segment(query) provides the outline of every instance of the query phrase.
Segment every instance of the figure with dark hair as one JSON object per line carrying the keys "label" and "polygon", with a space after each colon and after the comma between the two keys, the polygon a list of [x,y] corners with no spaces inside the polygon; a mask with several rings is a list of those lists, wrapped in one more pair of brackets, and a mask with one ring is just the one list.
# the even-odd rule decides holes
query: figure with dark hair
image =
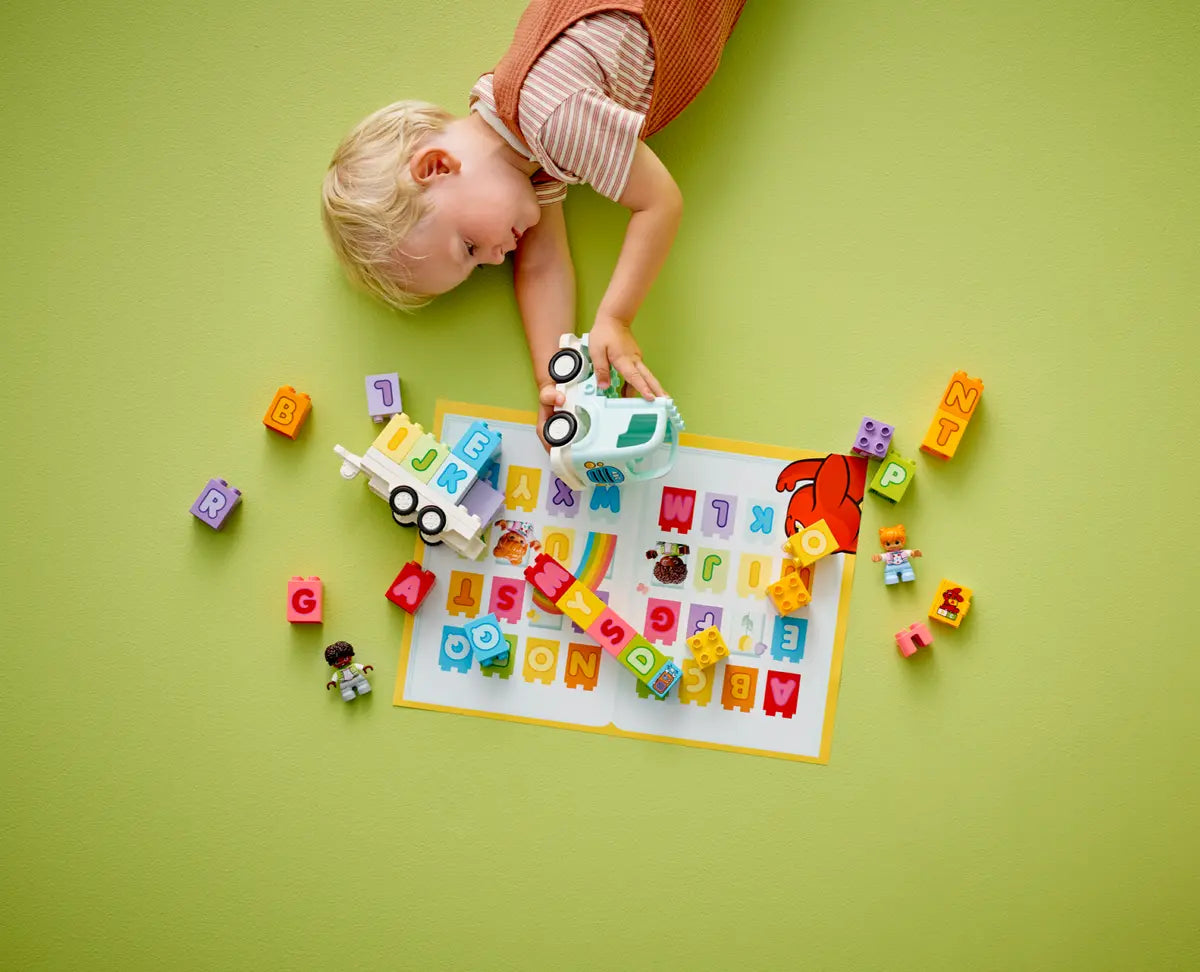
{"label": "figure with dark hair", "polygon": [[343,701],[353,701],[357,696],[368,694],[371,690],[371,686],[365,676],[366,672],[373,671],[373,666],[369,665],[363,666],[353,662],[354,650],[352,645],[344,641],[338,641],[326,647],[324,653],[325,660],[334,670],[332,679],[327,683],[326,690],[338,684]]}

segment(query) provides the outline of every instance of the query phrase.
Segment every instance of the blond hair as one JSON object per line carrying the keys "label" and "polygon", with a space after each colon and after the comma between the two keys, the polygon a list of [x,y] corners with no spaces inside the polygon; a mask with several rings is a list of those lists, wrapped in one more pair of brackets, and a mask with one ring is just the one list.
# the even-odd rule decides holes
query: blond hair
{"label": "blond hair", "polygon": [[359,123],[340,144],[332,159],[322,185],[322,218],[329,240],[351,279],[392,306],[408,311],[426,304],[431,298],[408,288],[399,245],[429,211],[429,203],[410,175],[408,163],[417,147],[431,135],[441,132],[455,116],[438,106],[420,101],[399,101],[378,110]]}

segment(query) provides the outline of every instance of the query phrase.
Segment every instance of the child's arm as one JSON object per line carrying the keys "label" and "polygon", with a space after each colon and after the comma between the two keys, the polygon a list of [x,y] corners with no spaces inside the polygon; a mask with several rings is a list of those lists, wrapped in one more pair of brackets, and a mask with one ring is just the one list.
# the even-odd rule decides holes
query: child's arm
{"label": "child's arm", "polygon": [[682,197],[677,185],[664,165],[644,142],[638,142],[626,187],[619,201],[631,214],[620,256],[596,317],[589,341],[589,348],[600,388],[608,387],[610,379],[610,363],[646,398],[665,394],[657,380],[641,360],[640,350],[630,330],[634,318],[669,253],[682,216]]}
{"label": "child's arm", "polygon": [[543,207],[539,221],[524,234],[514,255],[514,288],[529,347],[535,379],[539,388],[540,413],[538,431],[554,405],[562,403],[548,372],[548,362],[558,348],[560,335],[574,331],[575,307],[575,278],[568,244],[562,202]]}

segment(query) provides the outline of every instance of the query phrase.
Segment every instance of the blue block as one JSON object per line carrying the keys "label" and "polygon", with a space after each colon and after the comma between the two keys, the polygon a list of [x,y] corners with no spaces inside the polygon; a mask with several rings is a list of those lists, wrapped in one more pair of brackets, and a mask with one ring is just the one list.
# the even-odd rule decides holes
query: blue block
{"label": "blue block", "polygon": [[475,661],[484,664],[508,651],[509,647],[495,614],[490,613],[466,623],[463,629],[465,635],[472,647]]}
{"label": "blue block", "polygon": [[680,668],[672,661],[668,660],[663,666],[647,684],[650,691],[659,698],[664,698],[671,688],[678,680],[682,673]]}
{"label": "blue block", "polygon": [[451,455],[441,465],[434,477],[432,485],[446,493],[450,498],[456,502],[460,501],[473,486],[478,472],[459,457]]}
{"label": "blue block", "polygon": [[502,433],[491,430],[485,421],[475,420],[451,450],[452,455],[457,456],[478,473],[500,452]]}

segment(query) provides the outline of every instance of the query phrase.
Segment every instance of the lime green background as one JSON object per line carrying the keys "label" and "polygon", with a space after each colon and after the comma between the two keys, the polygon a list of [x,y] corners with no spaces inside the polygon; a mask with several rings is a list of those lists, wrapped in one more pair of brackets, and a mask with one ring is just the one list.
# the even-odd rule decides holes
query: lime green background
{"label": "lime green background", "polygon": [[[856,577],[831,764],[820,767],[414,711],[389,706],[402,618],[381,594],[413,543],[362,485],[341,482],[331,445],[366,446],[363,374],[399,369],[409,412],[428,421],[437,396],[528,408],[534,396],[506,270],[494,269],[412,319],[398,316],[347,289],[320,234],[317,186],[337,140],[366,112],[413,94],[463,109],[469,84],[500,55],[522,3],[15,3],[0,8],[4,510],[2,597],[6,622],[0,948],[10,968],[687,968],[1178,968],[1197,961],[1197,635],[1184,606],[1196,579],[1198,36],[1194,2],[847,3],[752,0],[712,87],[655,144],[688,200],[679,241],[637,324],[644,352],[697,433],[842,450],[865,413],[896,423],[900,447],[912,455],[950,372],[963,367],[987,381],[983,407],[950,465],[921,459],[916,485],[896,514],[868,497],[862,535],[901,516],[924,553],[915,589],[886,591],[873,564]],[[586,328],[619,247],[624,212],[580,189],[567,204]],[[976,588],[974,612],[922,658],[900,660],[890,634],[923,613],[942,574]],[[325,691],[321,645],[349,638],[382,690],[350,706]],[[284,623],[284,581],[297,571],[326,579],[326,624],[319,630]],[[186,510],[208,476],[225,476],[246,495],[223,534],[196,524]],[[258,421],[280,383],[311,393],[315,409],[298,442],[270,434]]]}

